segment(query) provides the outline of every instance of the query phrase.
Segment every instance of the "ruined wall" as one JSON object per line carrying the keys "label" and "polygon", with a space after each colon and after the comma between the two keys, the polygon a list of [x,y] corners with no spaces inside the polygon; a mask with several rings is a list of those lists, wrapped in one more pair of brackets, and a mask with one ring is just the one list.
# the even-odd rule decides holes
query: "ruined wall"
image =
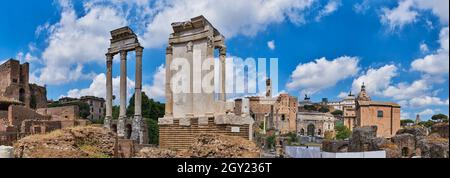
{"label": "ruined wall", "polygon": [[79,110],[78,106],[74,105],[72,106],[68,106],[49,108],[43,108],[37,109],[37,111],[39,114],[51,116],[52,120],[75,120],[79,119]]}
{"label": "ruined wall", "polygon": [[61,129],[63,128],[61,122],[59,121],[52,121],[48,120],[44,121],[30,120],[26,120],[22,122],[21,129],[21,134],[23,135],[38,134],[42,134],[51,132],[55,130]]}
{"label": "ruined wall", "polygon": [[29,77],[29,63],[20,64],[20,62],[16,60],[9,60],[0,66],[0,95],[14,100],[23,102],[26,106],[30,106],[30,94],[29,81],[28,83]]}
{"label": "ruined wall", "polygon": [[49,120],[50,118],[37,113],[33,110],[23,106],[10,105],[12,106],[9,106],[8,114],[8,118],[9,124],[15,126],[16,128],[20,128],[21,125],[24,120]]}
{"label": "ruined wall", "polygon": [[[358,121],[359,126],[377,126],[378,128],[377,132],[377,136],[380,137],[390,138],[395,135],[395,134],[400,128],[400,108],[388,106],[362,106],[358,108],[357,115]],[[378,117],[378,111],[383,111],[383,117]]]}
{"label": "ruined wall", "polygon": [[[195,136],[199,134],[222,134],[230,136],[238,136],[249,140],[249,125],[218,125],[214,123],[214,118],[208,118],[208,125],[199,125],[197,120],[199,119],[195,118],[191,120],[191,126],[181,126],[179,120],[174,120],[173,124],[167,125],[160,125],[159,137],[160,143],[160,148],[183,149],[188,148],[194,141]],[[232,132],[232,127],[239,127],[239,132]]]}
{"label": "ruined wall", "polygon": [[[30,103],[31,107],[35,109],[40,108],[47,108],[47,91],[45,87],[39,86],[35,84],[30,84],[30,89],[31,99]],[[32,106],[33,105],[35,106]]]}

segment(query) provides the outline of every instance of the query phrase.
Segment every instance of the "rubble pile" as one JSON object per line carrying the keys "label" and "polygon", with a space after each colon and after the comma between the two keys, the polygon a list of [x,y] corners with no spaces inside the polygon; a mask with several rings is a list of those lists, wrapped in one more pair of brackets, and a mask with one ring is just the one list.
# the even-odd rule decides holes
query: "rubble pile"
{"label": "rubble pile", "polygon": [[137,153],[136,158],[175,158],[179,157],[175,151],[165,149],[161,149],[153,147],[146,147],[142,149]]}
{"label": "rubble pile", "polygon": [[188,150],[183,151],[178,154],[182,157],[201,158],[256,158],[260,157],[260,149],[253,142],[240,137],[229,136],[223,135],[200,134],[196,138],[194,142]]}
{"label": "rubble pile", "polygon": [[78,127],[68,128],[41,135],[34,135],[23,138],[14,145],[14,156],[20,158],[104,158],[113,157],[114,154],[115,134],[107,129],[99,127],[87,126],[85,127]]}

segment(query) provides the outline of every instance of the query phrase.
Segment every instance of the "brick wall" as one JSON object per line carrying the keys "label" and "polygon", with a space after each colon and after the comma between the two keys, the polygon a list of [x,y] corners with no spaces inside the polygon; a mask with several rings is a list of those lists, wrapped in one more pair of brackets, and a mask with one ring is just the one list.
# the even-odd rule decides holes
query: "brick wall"
{"label": "brick wall", "polygon": [[66,106],[62,107],[46,108],[44,108],[36,109],[39,114],[52,116],[52,120],[75,120],[79,119],[79,110],[78,106]]}
{"label": "brick wall", "polygon": [[[187,149],[193,142],[195,136],[202,133],[215,134],[222,134],[232,136],[237,136],[242,137],[249,140],[249,125],[218,125],[214,123],[214,118],[209,118],[208,125],[198,125],[198,119],[194,118],[195,119],[191,119],[191,126],[180,126],[179,120],[174,120],[174,123],[170,125],[160,125],[159,135],[160,145],[161,148],[178,149]],[[236,133],[231,132],[232,127],[240,127],[240,132]]]}
{"label": "brick wall", "polygon": [[49,117],[44,116],[37,113],[33,110],[23,106],[10,105],[12,106],[9,106],[8,115],[8,120],[10,123],[10,125],[12,125],[18,128],[20,128],[21,123],[25,120],[49,120]]}

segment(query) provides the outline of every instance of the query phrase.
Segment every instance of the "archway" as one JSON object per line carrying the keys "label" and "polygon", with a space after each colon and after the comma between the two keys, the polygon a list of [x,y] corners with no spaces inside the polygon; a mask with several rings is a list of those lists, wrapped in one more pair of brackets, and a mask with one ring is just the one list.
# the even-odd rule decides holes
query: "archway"
{"label": "archway", "polygon": [[19,101],[23,102],[24,104],[25,100],[25,91],[22,87],[19,91]]}
{"label": "archway", "polygon": [[305,135],[305,131],[302,127],[301,129],[300,131],[300,135],[303,135],[301,136]]}
{"label": "archway", "polygon": [[320,128],[318,131],[318,135],[321,136],[322,134],[322,130]]}
{"label": "archway", "polygon": [[310,136],[314,137],[315,135],[315,128],[314,124],[309,124],[307,128],[307,135]]}

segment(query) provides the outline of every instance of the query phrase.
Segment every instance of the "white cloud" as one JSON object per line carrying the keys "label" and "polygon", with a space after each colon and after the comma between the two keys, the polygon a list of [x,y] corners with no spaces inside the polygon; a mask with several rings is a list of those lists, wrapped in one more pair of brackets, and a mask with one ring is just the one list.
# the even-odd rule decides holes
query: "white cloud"
{"label": "white cloud", "polygon": [[[94,77],[93,81],[88,88],[80,89],[73,89],[67,92],[67,97],[74,97],[78,98],[82,96],[95,96],[99,97],[106,98],[106,77],[104,73],[101,73]],[[156,100],[160,100],[164,99],[165,95],[165,69],[164,65],[160,65],[157,70],[153,76],[153,81],[152,85],[147,85],[143,84],[143,90],[149,98],[152,98]],[[120,92],[120,76],[113,78],[113,93],[116,97],[116,104],[119,100]],[[135,81],[131,80],[132,79],[127,78],[127,94],[128,100],[134,93],[135,85]]]}
{"label": "white cloud", "polygon": [[382,95],[387,97],[391,97],[397,100],[401,100],[410,99],[415,97],[422,96],[426,95],[427,93],[431,88],[431,84],[427,82],[427,81],[423,79],[420,79],[415,81],[410,84],[402,82],[394,86],[389,86],[383,90]]}
{"label": "white cloud", "polygon": [[399,0],[398,6],[392,9],[386,8],[382,8],[381,21],[382,23],[390,26],[391,30],[400,29],[405,25],[415,22],[422,12],[427,11],[431,11],[435,16],[439,17],[441,24],[448,25],[449,19],[449,0]]}
{"label": "white cloud", "polygon": [[39,79],[41,82],[49,84],[63,84],[68,82],[75,81],[81,78],[89,78],[93,77],[83,73],[83,65],[87,63],[103,63],[105,61],[104,56],[109,45],[110,36],[109,31],[116,28],[121,27],[127,24],[126,20],[122,16],[119,12],[112,8],[103,6],[99,6],[85,7],[86,14],[79,18],[69,1],[59,1],[62,8],[61,18],[59,22],[46,28],[49,30],[48,46],[41,55],[45,66],[41,71]]}
{"label": "white cloud", "polygon": [[[70,97],[78,98],[84,96],[94,96],[99,97],[106,98],[106,74],[102,73],[96,76],[88,88],[80,89],[73,89],[68,91],[67,96]],[[116,102],[117,104],[120,99],[120,76],[113,78],[113,93],[116,97],[115,103]],[[128,78],[127,79],[127,98],[129,99],[132,95],[134,92],[135,82]]]}
{"label": "white cloud", "polygon": [[449,100],[445,101],[437,97],[423,96],[425,97],[417,97],[410,100],[409,103],[410,106],[413,107],[417,108],[429,106],[443,106],[448,105],[448,101]]}
{"label": "white cloud", "polygon": [[433,14],[434,14],[438,17],[439,17],[441,23],[445,25],[448,24],[449,20],[449,1],[447,0],[415,0],[416,4],[417,4],[417,8],[424,10],[431,10]]}
{"label": "white cloud", "polygon": [[435,53],[428,55],[423,58],[414,60],[411,65],[412,66],[412,70],[416,71],[420,71],[428,74],[435,75],[444,75],[449,73],[449,29],[450,28],[446,27],[441,30],[440,35],[440,49],[438,49]]}
{"label": "white cloud", "polygon": [[353,9],[356,13],[360,14],[364,14],[370,7],[369,0],[364,0],[360,3],[358,3],[354,4]]}
{"label": "white cloud", "polygon": [[427,44],[423,42],[420,44],[420,51],[423,53],[428,53],[429,52],[429,48]]}
{"label": "white cloud", "polygon": [[318,16],[316,16],[315,20],[318,21],[322,20],[320,19],[322,18],[330,15],[336,11],[338,10],[338,9],[341,5],[341,1],[339,0],[330,0],[325,6],[319,13]]}
{"label": "white cloud", "polygon": [[38,60],[38,58],[34,56],[29,53],[24,54],[23,52],[19,52],[16,56],[16,59],[22,62],[26,62],[30,63]]}
{"label": "white cloud", "polygon": [[400,29],[405,25],[416,21],[416,17],[420,14],[412,9],[414,4],[414,0],[401,0],[396,8],[391,9],[387,8],[383,8],[382,10],[383,14],[381,16],[381,22],[384,24],[389,25],[391,30]]}
{"label": "white cloud", "polygon": [[285,86],[290,90],[294,90],[301,89],[302,93],[306,93],[311,94],[319,91],[336,85],[340,81],[348,78],[355,75],[359,70],[358,66],[359,60],[357,57],[353,57],[343,56],[330,61],[325,58],[317,59],[313,62],[308,63],[304,64],[299,64],[293,73],[291,74],[289,83]]}
{"label": "white cloud", "polygon": [[430,116],[436,113],[436,111],[432,109],[426,109],[418,113],[421,117],[424,116]]}
{"label": "white cloud", "polygon": [[240,1],[233,1],[232,3],[228,0],[217,0],[213,1],[207,0],[199,0],[194,3],[187,0],[176,0],[170,1],[160,0],[155,4],[162,4],[160,9],[147,24],[147,27],[143,36],[144,41],[144,46],[148,48],[157,48],[162,46],[167,43],[167,38],[172,31],[169,23],[187,20],[198,15],[203,15],[223,34],[228,38],[231,38],[238,35],[253,36],[259,32],[264,30],[269,24],[280,23],[287,20],[295,24],[301,24],[305,23],[303,16],[303,12],[313,4],[316,0],[262,0]]}
{"label": "white cloud", "polygon": [[275,50],[276,46],[275,45],[275,41],[273,40],[269,41],[267,43],[268,48],[272,50]]}
{"label": "white cloud", "polygon": [[398,75],[397,71],[397,67],[394,65],[386,65],[382,67],[377,69],[372,68],[368,69],[366,73],[363,75],[354,80],[352,86],[352,91],[356,93],[360,91],[362,84],[365,83],[367,92],[371,95],[382,95],[383,91],[387,88],[389,87],[392,82],[392,78]]}
{"label": "white cloud", "polygon": [[159,100],[163,99],[165,96],[165,73],[165,69],[164,65],[160,65],[162,66],[159,66],[156,72],[153,76],[153,82],[151,86],[144,85],[143,87],[143,91],[147,94],[147,96],[154,99]]}

